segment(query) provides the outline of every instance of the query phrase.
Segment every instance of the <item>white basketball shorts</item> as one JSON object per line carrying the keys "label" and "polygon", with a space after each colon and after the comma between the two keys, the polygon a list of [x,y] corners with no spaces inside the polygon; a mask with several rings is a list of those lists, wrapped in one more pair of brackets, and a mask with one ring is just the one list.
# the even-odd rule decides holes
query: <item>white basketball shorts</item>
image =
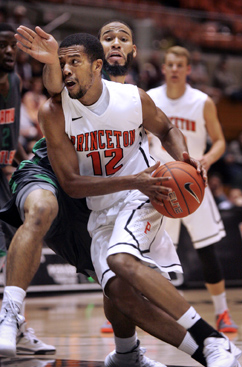
{"label": "white basketball shorts", "polygon": [[180,219],[175,219],[167,218],[166,224],[165,228],[171,237],[174,244],[178,245],[180,230],[181,222],[185,226],[191,238],[193,245],[195,249],[199,249],[208,246],[217,242],[227,235],[226,234],[222,220],[215,201],[209,187],[206,187],[203,201],[199,208],[192,214],[184,218]]}
{"label": "white basketball shorts", "polygon": [[89,232],[92,238],[91,253],[92,260],[96,274],[103,289],[109,280],[116,275],[108,268],[107,260],[108,256],[119,253],[127,253],[136,257],[148,266],[158,269],[169,277],[167,272],[182,272],[182,268],[174,246],[168,234],[164,230],[165,218],[154,209],[147,197],[137,190],[124,192],[124,197],[120,200],[116,202],[113,206],[102,211],[93,211],[90,216],[88,226]]}

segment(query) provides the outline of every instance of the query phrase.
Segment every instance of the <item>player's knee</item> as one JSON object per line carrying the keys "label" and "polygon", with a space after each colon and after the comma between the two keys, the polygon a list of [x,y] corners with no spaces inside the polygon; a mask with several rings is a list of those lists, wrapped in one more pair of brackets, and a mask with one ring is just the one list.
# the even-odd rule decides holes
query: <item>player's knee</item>
{"label": "player's knee", "polygon": [[105,289],[106,294],[115,306],[116,307],[123,313],[127,316],[131,313],[134,308],[133,295],[133,291],[131,287],[126,283],[116,277],[115,277],[111,279],[110,280]]}
{"label": "player's knee", "polygon": [[208,246],[200,249],[196,249],[201,262],[203,270],[204,278],[205,282],[210,284],[214,284],[219,282],[224,279],[223,278],[223,273],[221,265],[215,250],[215,246],[214,245],[210,245]]}
{"label": "player's knee", "polygon": [[138,262],[135,258],[135,257],[129,254],[123,253],[117,253],[119,254],[110,255],[107,260],[108,264],[110,268],[116,275],[121,277],[122,278],[126,276],[133,277],[136,272],[138,264]]}
{"label": "player's knee", "polygon": [[33,205],[30,205],[25,213],[25,218],[24,225],[29,225],[31,230],[34,231],[43,231],[48,230],[56,216],[58,211],[58,206],[48,201],[36,201],[31,204]]}

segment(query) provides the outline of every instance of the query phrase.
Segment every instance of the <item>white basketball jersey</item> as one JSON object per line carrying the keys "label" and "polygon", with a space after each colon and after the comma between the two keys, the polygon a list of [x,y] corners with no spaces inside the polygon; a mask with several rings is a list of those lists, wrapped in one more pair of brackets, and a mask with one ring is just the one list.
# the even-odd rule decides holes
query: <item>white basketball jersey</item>
{"label": "white basketball jersey", "polygon": [[[174,125],[180,129],[185,137],[190,155],[195,158],[200,158],[203,154],[206,148],[207,132],[204,117],[204,105],[207,98],[206,94],[194,88],[187,84],[185,92],[179,99],[171,99],[167,97],[166,90],[166,84],[162,85],[162,86],[152,89],[147,92],[154,102],[168,117]],[[171,156],[163,149],[160,149],[160,141],[156,138],[152,138],[151,155],[153,155],[164,162],[167,162],[173,160]]]}
{"label": "white basketball jersey", "polygon": [[[78,100],[70,98],[65,88],[62,93],[62,103],[65,119],[65,130],[76,150],[78,155],[80,175],[91,176],[103,176],[107,178],[135,174],[140,172],[153,164],[150,158],[149,153],[148,139],[142,125],[142,106],[137,86],[123,84],[103,80],[107,87],[109,95],[109,105],[103,114],[99,116],[94,113],[85,106]],[[102,210],[112,205],[123,196],[127,193],[123,191],[107,195],[88,197],[87,202],[88,207],[92,210]]]}

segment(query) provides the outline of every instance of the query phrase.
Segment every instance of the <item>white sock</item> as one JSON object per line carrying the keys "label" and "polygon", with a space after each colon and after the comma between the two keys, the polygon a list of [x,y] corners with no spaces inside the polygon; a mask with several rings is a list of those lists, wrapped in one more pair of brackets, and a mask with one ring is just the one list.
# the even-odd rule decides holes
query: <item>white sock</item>
{"label": "white sock", "polygon": [[4,290],[2,305],[2,309],[8,302],[8,293],[14,303],[16,303],[20,310],[21,310],[22,304],[26,295],[26,293],[22,288],[13,286],[6,286]]}
{"label": "white sock", "polygon": [[226,297],[226,292],[224,292],[220,294],[215,296],[213,294],[211,297],[214,305],[215,311],[215,315],[217,315],[221,314],[225,311],[229,309],[228,308]]}
{"label": "white sock", "polygon": [[195,324],[201,317],[192,306],[176,321],[187,330]]}
{"label": "white sock", "polygon": [[195,341],[192,337],[189,332],[187,332],[182,342],[178,348],[178,349],[191,356],[194,354],[198,347],[197,343]]}
{"label": "white sock", "polygon": [[121,338],[114,336],[115,343],[116,347],[116,351],[119,353],[125,353],[131,351],[136,345],[137,347],[137,333],[135,333],[132,337],[126,338]]}

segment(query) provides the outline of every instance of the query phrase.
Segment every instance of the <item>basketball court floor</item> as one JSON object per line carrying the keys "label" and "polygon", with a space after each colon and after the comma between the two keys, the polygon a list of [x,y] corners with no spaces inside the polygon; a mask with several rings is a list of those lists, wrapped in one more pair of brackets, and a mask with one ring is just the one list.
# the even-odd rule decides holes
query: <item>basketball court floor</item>
{"label": "basketball court floor", "polygon": [[[114,349],[113,334],[100,334],[100,328],[105,320],[102,303],[102,294],[99,290],[94,292],[82,292],[68,293],[49,296],[36,297],[28,296],[26,304],[26,314],[28,326],[35,330],[35,334],[45,342],[56,346],[58,352],[54,355],[44,356],[19,356],[13,359],[5,358],[0,358],[0,367],[103,367],[104,357]],[[190,357],[165,343],[158,340],[137,328],[138,338],[140,339],[142,347],[146,348],[146,356],[150,358],[161,362],[170,367],[196,367],[200,366],[197,362],[193,361]],[[181,291],[185,298],[192,304],[205,320],[214,325],[213,307],[209,295],[205,289]],[[239,332],[230,336],[237,346],[242,348],[242,295],[241,288],[228,288],[227,295],[230,311],[234,320],[239,326]],[[242,357],[240,357],[240,362],[242,365]]]}

